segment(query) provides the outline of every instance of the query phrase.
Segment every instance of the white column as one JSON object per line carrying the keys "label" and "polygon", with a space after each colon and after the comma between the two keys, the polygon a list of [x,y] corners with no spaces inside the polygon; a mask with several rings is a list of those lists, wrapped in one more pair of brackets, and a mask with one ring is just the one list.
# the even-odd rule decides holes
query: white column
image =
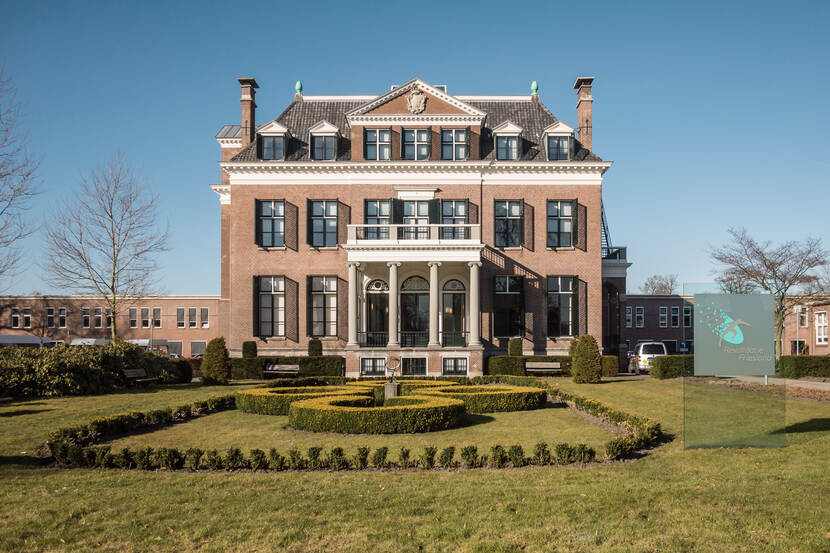
{"label": "white column", "polygon": [[439,268],[442,262],[427,262],[430,269],[429,280],[429,338],[428,347],[440,347],[439,332]]}
{"label": "white column", "polygon": [[469,298],[470,312],[468,325],[470,334],[468,346],[480,346],[480,298],[479,267],[483,264],[480,262],[470,262],[468,265],[470,269],[469,280]]}
{"label": "white column", "polygon": [[399,298],[398,267],[402,264],[398,262],[391,262],[387,264],[389,271],[389,298],[388,313],[389,317],[388,328],[388,348],[395,348],[399,347],[398,330],[398,312]]}
{"label": "white column", "polygon": [[348,335],[347,346],[358,346],[357,308],[357,289],[358,269],[359,263],[351,262],[347,264],[348,268]]}

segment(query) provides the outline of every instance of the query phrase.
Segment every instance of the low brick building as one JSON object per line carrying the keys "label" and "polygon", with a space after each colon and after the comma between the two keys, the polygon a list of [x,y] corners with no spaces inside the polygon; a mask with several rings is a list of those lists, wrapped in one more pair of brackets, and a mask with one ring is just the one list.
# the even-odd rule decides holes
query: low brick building
{"label": "low brick building", "polygon": [[647,295],[627,294],[624,303],[624,341],[627,351],[632,351],[638,342],[655,341],[665,343],[668,354],[692,353],[694,341],[693,316],[694,295]]}

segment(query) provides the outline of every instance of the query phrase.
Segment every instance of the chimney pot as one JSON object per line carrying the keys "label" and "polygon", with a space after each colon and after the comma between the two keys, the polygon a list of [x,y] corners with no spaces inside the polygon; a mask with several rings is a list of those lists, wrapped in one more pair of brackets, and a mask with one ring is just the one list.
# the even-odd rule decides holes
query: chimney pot
{"label": "chimney pot", "polygon": [[592,151],[592,103],[594,100],[591,94],[592,84],[595,77],[577,77],[573,88],[577,91],[578,99],[577,103],[578,121],[578,138],[583,147]]}
{"label": "chimney pot", "polygon": [[255,117],[256,106],[255,99],[256,89],[259,88],[257,83],[253,77],[237,78],[241,88],[241,138],[242,148],[246,147],[254,141],[256,128]]}

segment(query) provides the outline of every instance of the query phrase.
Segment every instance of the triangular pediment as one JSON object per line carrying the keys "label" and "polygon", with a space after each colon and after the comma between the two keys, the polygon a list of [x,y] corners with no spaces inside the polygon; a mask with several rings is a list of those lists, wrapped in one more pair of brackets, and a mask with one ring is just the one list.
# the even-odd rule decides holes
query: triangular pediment
{"label": "triangular pediment", "polygon": [[287,133],[288,129],[275,120],[264,125],[257,130],[258,134],[265,136],[282,135]]}
{"label": "triangular pediment", "polygon": [[575,129],[567,124],[561,121],[557,121],[543,130],[543,134],[564,135],[572,135]]}
{"label": "triangular pediment", "polygon": [[523,129],[519,126],[508,120],[509,121],[505,121],[492,129],[493,134],[516,135],[521,133]]}
{"label": "triangular pediment", "polygon": [[339,133],[339,128],[326,120],[322,120],[308,129],[311,134],[322,135],[333,135]]}
{"label": "triangular pediment", "polygon": [[415,78],[385,94],[379,96],[347,113],[347,117],[376,116],[391,116],[398,115],[410,117],[419,115],[428,116],[445,115],[475,117],[484,117],[485,113],[429,84]]}

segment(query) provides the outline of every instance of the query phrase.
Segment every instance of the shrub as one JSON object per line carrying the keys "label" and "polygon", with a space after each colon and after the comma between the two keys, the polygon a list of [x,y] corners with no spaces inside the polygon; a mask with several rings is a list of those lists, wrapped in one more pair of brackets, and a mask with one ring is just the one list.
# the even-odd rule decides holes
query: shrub
{"label": "shrub", "polygon": [[260,359],[233,358],[229,360],[230,366],[230,377],[235,380],[256,379],[262,379],[263,375],[262,373],[263,365]]}
{"label": "shrub", "polygon": [[508,356],[522,356],[523,352],[523,342],[522,338],[518,337],[513,337],[508,340]]}
{"label": "shrub", "polygon": [[201,375],[201,370],[202,358],[187,358],[187,362],[190,364],[192,371],[193,375]]}
{"label": "shrub", "polygon": [[419,390],[418,394],[433,396],[449,397],[462,400],[468,413],[480,413],[514,411],[535,409],[543,407],[546,403],[547,393],[544,389],[514,386],[451,386],[446,388],[426,389]]}
{"label": "shrub", "polygon": [[554,448],[554,458],[557,464],[568,464],[574,462],[574,457],[573,448],[569,444],[565,443],[558,443]]}
{"label": "shrub", "polygon": [[439,465],[443,468],[451,468],[455,466],[454,460],[455,450],[454,446],[448,446],[441,451],[439,455],[438,460]]}
{"label": "shrub", "polygon": [[492,356],[488,358],[488,374],[493,375],[508,375],[525,376],[525,360],[523,357],[507,356]]}
{"label": "shrub", "polygon": [[271,415],[288,415],[291,403],[301,400],[326,396],[366,395],[370,392],[366,389],[359,387],[333,386],[317,386],[315,387],[289,387],[267,388],[255,388],[238,392],[236,396],[236,404],[238,409],[244,412]]}
{"label": "shrub", "polygon": [[411,450],[402,446],[399,451],[398,459],[399,461],[399,466],[402,468],[408,468],[411,463],[410,459],[411,455]]}
{"label": "shrub", "polygon": [[322,356],[322,341],[316,338],[311,338],[308,342],[307,350],[309,357],[313,357]]}
{"label": "shrub", "polygon": [[221,457],[216,449],[212,449],[207,451],[204,455],[203,459],[202,466],[210,470],[223,470],[223,461]]}
{"label": "shrub", "polygon": [[244,341],[242,344],[242,358],[247,359],[253,359],[257,358],[257,345],[255,341]]}
{"label": "shrub", "polygon": [[278,451],[274,448],[270,448],[268,455],[268,467],[272,470],[279,471],[285,469],[287,464],[285,457],[278,453]]}
{"label": "shrub", "polygon": [[297,470],[302,469],[305,465],[305,461],[302,457],[301,452],[295,448],[291,448],[288,453],[288,465],[290,469]]}
{"label": "shrub", "polygon": [[619,372],[619,360],[618,356],[614,355],[603,355],[601,358],[601,376],[606,377],[616,377]]}
{"label": "shrub", "polygon": [[331,470],[343,470],[349,468],[349,464],[342,447],[333,447],[329,453],[326,463]]}
{"label": "shrub", "polygon": [[169,470],[178,470],[184,467],[185,457],[177,448],[160,448],[156,453],[156,457],[155,464],[160,468],[165,468]]}
{"label": "shrub", "polygon": [[652,359],[651,366],[648,373],[654,378],[661,379],[675,378],[683,376],[694,376],[694,355],[672,355],[670,356],[658,356]]}
{"label": "shrub", "polygon": [[516,444],[509,447],[507,452],[508,456],[514,467],[520,467],[525,465],[525,458],[523,449],[521,445]]}
{"label": "shrub", "polygon": [[808,376],[817,377],[830,378],[830,356],[803,355],[797,356],[782,356],[779,360],[777,371],[782,377],[796,379]]}
{"label": "shrub", "polygon": [[208,344],[202,361],[201,370],[205,384],[227,384],[231,374],[229,357],[224,338],[218,337],[211,340]]}
{"label": "shrub", "polygon": [[189,361],[185,359],[176,359],[175,364],[179,377],[179,383],[187,384],[191,382],[193,378],[193,369]]}
{"label": "shrub", "polygon": [[251,449],[249,456],[249,467],[253,470],[262,470],[268,468],[269,464],[268,459],[264,451],[260,449]]}
{"label": "shrub", "polygon": [[600,382],[602,373],[601,358],[597,343],[593,336],[589,335],[583,335],[578,338],[574,347],[573,354],[572,374],[574,382],[579,383],[596,383]]}
{"label": "shrub", "polygon": [[368,461],[370,450],[368,447],[358,447],[354,459],[354,465],[356,469],[364,469],[368,467]]}
{"label": "shrub", "polygon": [[371,462],[372,466],[378,469],[382,469],[386,467],[387,461],[388,448],[384,446],[376,449],[373,453],[371,458]]}
{"label": "shrub", "polygon": [[551,460],[551,454],[547,444],[544,442],[538,442],[534,447],[534,451],[532,459],[532,462],[537,465],[546,465],[550,464]]}
{"label": "shrub", "polygon": [[460,455],[462,460],[467,468],[477,468],[479,460],[478,456],[477,447],[472,445],[467,446],[461,448]]}
{"label": "shrub", "polygon": [[572,457],[575,462],[584,463],[582,464],[592,462],[595,458],[595,450],[585,444],[580,443],[573,449],[572,453]]}
{"label": "shrub", "polygon": [[309,468],[313,469],[317,469],[322,467],[322,461],[320,457],[322,451],[322,447],[313,446],[309,447],[307,451],[308,463]]}
{"label": "shrub", "polygon": [[[136,468],[143,470],[152,470],[157,467],[154,462],[153,449],[150,447],[145,447],[137,450],[135,457]],[[77,464],[82,464],[82,461],[78,461]]]}
{"label": "shrub", "polygon": [[437,448],[432,446],[426,446],[423,453],[420,457],[420,463],[422,468],[427,469],[431,469],[435,467],[435,460],[437,452]]}
{"label": "shrub", "polygon": [[185,466],[193,470],[199,470],[201,462],[204,452],[202,449],[198,448],[191,447],[185,451]]}
{"label": "shrub", "polygon": [[375,407],[372,397],[353,395],[349,396],[325,396],[292,402],[289,408],[289,424],[294,428],[306,430],[348,433],[371,433],[376,434],[426,432],[451,428],[459,425],[465,411],[463,401],[451,398],[431,396],[403,396],[387,401],[385,405]]}
{"label": "shrub", "polygon": [[506,465],[508,458],[507,453],[501,445],[495,445],[491,447],[491,454],[490,461],[491,465],[495,468],[502,468]]}

